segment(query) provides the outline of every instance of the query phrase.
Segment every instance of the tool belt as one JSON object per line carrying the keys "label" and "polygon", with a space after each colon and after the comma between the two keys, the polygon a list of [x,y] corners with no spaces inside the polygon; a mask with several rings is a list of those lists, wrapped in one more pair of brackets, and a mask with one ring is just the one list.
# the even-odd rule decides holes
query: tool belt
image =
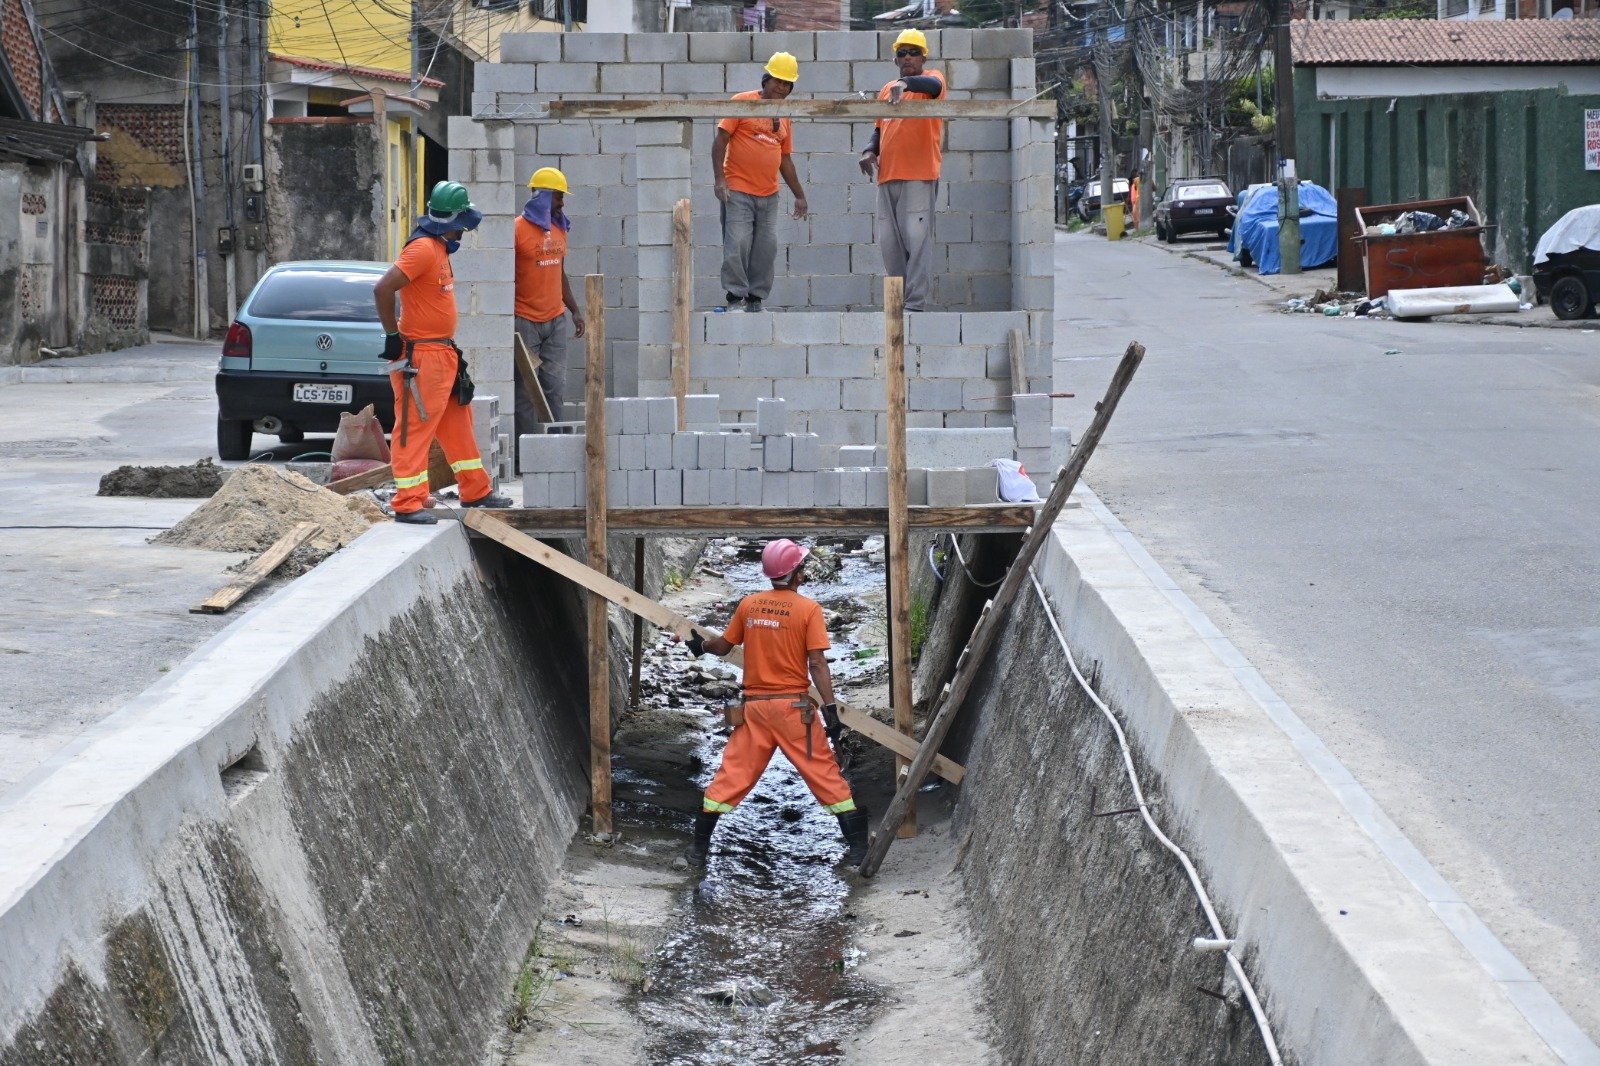
{"label": "tool belt", "polygon": [[[457,368],[455,380],[452,389],[455,400],[460,405],[466,407],[470,406],[475,394],[475,385],[470,376],[462,349],[450,338],[418,338],[405,340],[405,363],[410,366],[415,348],[419,345],[432,344],[442,344],[452,349],[457,357]],[[421,416],[426,422],[426,413]]]}

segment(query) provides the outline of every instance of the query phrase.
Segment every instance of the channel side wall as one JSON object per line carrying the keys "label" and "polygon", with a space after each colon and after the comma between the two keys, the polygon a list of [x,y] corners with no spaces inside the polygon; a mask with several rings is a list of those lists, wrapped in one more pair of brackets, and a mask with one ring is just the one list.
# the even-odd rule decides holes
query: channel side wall
{"label": "channel side wall", "polygon": [[179,1062],[467,1062],[481,1059],[587,796],[580,612],[570,588],[500,552],[473,549],[457,523],[429,531],[382,525],[230,626],[173,672],[0,801],[0,1064]]}
{"label": "channel side wall", "polygon": [[[1557,1059],[1513,1005],[1504,984],[1473,958],[1242,685],[1233,668],[1237,652],[1202,638],[1161,583],[1146,574],[1080,491],[1083,507],[1064,511],[1035,567],[1079,664],[1122,721],[1157,822],[1190,854],[1263,999],[1287,1061],[1305,1064],[1551,1064]],[[1189,941],[1210,931],[1181,867],[1144,827],[1134,807],[1114,733],[1076,684],[1030,582],[973,693],[959,754],[968,769],[957,813],[973,927],[982,945],[988,996],[1008,1063],[1253,1063],[1266,1061],[1258,1031],[1219,954],[1194,952]]]}

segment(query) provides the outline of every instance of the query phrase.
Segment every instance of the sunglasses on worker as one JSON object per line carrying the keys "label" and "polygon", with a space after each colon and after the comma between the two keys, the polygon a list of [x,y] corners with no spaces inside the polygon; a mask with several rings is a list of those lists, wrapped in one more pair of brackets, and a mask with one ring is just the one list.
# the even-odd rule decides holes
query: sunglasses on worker
{"label": "sunglasses on worker", "polygon": [[901,48],[896,50],[895,55],[898,58],[902,58],[914,56],[920,56],[923,54],[922,50],[914,47]]}

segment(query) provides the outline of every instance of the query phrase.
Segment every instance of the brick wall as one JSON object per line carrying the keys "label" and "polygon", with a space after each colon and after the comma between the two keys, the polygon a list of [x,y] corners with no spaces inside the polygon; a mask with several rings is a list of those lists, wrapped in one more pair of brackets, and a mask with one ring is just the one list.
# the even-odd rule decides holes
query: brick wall
{"label": "brick wall", "polygon": [[775,29],[779,31],[834,31],[847,29],[849,2],[838,0],[779,0],[773,6],[777,8],[777,20]]}
{"label": "brick wall", "polygon": [[4,49],[13,77],[32,111],[34,119],[43,116],[43,94],[40,57],[20,0],[4,0],[0,10],[0,46]]}
{"label": "brick wall", "polygon": [[174,187],[186,184],[184,173],[184,116],[182,105],[154,105],[98,103],[96,109],[97,127],[110,134],[110,140],[96,152],[95,180],[112,185]]}

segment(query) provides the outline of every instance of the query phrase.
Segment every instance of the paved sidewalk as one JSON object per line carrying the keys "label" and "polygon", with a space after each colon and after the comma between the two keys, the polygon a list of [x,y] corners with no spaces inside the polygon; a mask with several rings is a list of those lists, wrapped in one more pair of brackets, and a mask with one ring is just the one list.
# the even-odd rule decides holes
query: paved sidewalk
{"label": "paved sidewalk", "polygon": [[221,349],[221,340],[198,341],[190,338],[157,334],[149,344],[91,355],[44,360],[24,366],[0,366],[0,386],[22,384],[122,383],[159,383],[209,381],[214,377]]}

